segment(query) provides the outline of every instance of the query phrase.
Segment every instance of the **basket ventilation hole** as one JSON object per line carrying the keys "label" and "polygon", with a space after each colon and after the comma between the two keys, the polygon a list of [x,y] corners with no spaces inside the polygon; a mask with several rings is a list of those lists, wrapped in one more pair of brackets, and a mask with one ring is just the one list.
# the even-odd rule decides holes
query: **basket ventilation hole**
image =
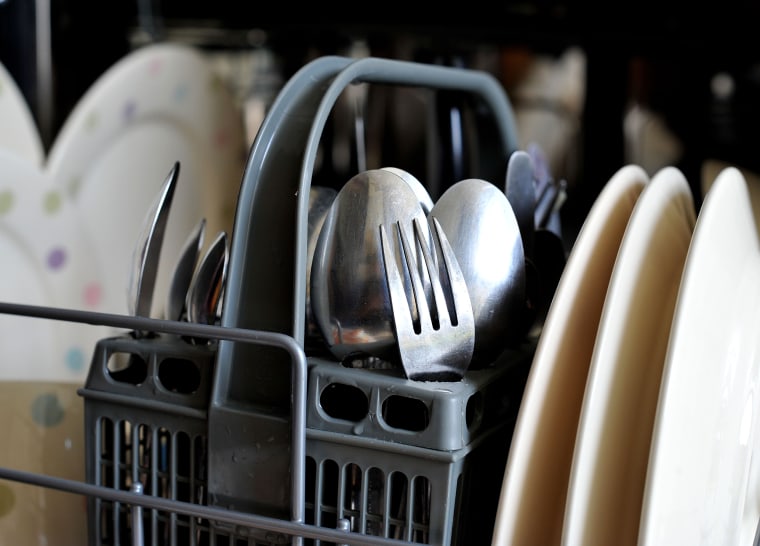
{"label": "basket ventilation hole", "polygon": [[160,362],[158,373],[158,378],[162,386],[169,391],[182,394],[191,394],[196,392],[200,386],[201,382],[201,375],[197,364],[189,360],[176,358],[168,358]]}
{"label": "basket ventilation hole", "polygon": [[470,430],[482,422],[484,411],[484,405],[482,392],[476,392],[467,400],[466,411],[466,425]]}
{"label": "basket ventilation hole", "polygon": [[368,414],[369,408],[369,402],[367,396],[362,390],[357,387],[340,383],[330,383],[322,392],[320,398],[320,403],[324,411],[332,418],[345,420],[355,422],[361,421]]}
{"label": "basket ventilation hole", "polygon": [[392,395],[385,399],[382,408],[382,416],[388,426],[399,429],[418,432],[426,429],[430,421],[429,410],[426,404],[421,400],[404,396],[396,395]]}
{"label": "basket ventilation hole", "polygon": [[141,356],[132,353],[116,352],[109,357],[107,364],[107,370],[110,377],[115,381],[137,385],[141,384],[146,380],[148,367],[146,362]]}

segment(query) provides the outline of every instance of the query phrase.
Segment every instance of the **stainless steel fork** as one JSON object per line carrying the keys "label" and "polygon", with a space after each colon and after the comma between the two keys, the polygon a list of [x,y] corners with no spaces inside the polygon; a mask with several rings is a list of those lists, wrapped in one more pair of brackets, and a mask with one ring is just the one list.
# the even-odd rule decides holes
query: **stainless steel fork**
{"label": "stainless steel fork", "polygon": [[[431,237],[426,235],[427,228],[417,217],[413,222],[413,246],[400,223],[393,223],[387,231],[384,225],[379,226],[384,266],[393,315],[393,326],[403,368],[408,379],[423,381],[458,381],[464,376],[473,355],[475,326],[471,301],[459,264],[438,221],[432,217]],[[405,279],[411,284],[411,290],[406,290]],[[425,290],[425,282],[430,283],[429,290]],[[432,248],[428,246],[428,241],[432,241]],[[428,275],[423,278],[424,270]]]}

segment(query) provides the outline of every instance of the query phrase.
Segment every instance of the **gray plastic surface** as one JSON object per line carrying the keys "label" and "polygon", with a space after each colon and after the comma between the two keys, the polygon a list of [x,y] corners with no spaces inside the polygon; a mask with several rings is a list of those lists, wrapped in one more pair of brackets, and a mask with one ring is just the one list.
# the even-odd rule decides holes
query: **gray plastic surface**
{"label": "gray plastic surface", "polygon": [[511,392],[517,383],[517,377],[532,355],[528,350],[524,353],[492,367],[468,372],[460,382],[425,382],[408,380],[395,370],[374,370],[347,368],[335,362],[317,358],[308,358],[307,415],[307,436],[311,430],[344,434],[359,438],[368,438],[401,445],[422,447],[430,450],[447,452],[463,449],[492,427],[503,424],[512,419],[521,393]]}

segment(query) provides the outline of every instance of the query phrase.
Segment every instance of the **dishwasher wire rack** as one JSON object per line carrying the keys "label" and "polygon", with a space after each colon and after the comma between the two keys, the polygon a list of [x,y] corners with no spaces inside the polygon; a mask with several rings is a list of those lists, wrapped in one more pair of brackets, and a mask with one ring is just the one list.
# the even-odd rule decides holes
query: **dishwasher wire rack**
{"label": "dishwasher wire rack", "polygon": [[[131,541],[124,544],[142,545],[144,541],[141,534],[144,509],[209,520],[244,528],[257,529],[281,536],[292,535],[297,542],[304,538],[313,538],[348,544],[387,545],[404,544],[408,542],[368,536],[352,537],[346,528],[328,529],[303,523],[302,503],[294,502],[293,517],[290,521],[234,511],[163,497],[145,494],[141,482],[136,482],[127,490],[4,468],[0,468],[0,478],[87,496],[92,500],[103,500],[125,506],[135,524],[130,533]],[[5,314],[107,326],[117,328],[211,339],[228,339],[281,347],[292,355],[294,377],[302,379],[296,383],[305,387],[306,358],[301,348],[286,336],[276,333],[224,328],[218,326],[78,310],[0,302],[0,313]],[[294,391],[293,425],[296,438],[304,436],[306,389],[295,386]],[[293,449],[293,499],[303,499],[303,448],[297,441]],[[198,544],[189,535],[185,544]],[[177,544],[177,537],[172,537],[168,543]],[[161,411],[160,402],[153,409]]]}
{"label": "dishwasher wire rack", "polygon": [[[333,105],[347,86],[360,83],[395,85],[461,93],[472,101],[474,111],[485,119],[474,175],[489,180],[501,179],[510,154],[518,148],[511,107],[501,85],[490,75],[480,71],[374,58],[322,57],[306,65],[286,84],[271,107],[254,140],[238,198],[221,322],[219,326],[0,302],[0,312],[153,333],[145,339],[126,334],[100,340],[95,346],[88,378],[79,392],[85,401],[86,484],[0,468],[0,477],[87,495],[89,546],[160,544],[261,545],[294,544],[488,544],[490,539],[511,433],[532,355],[532,344],[505,352],[493,365],[468,372],[460,383],[411,382],[396,372],[349,368],[304,351],[307,212],[309,191],[321,134]],[[361,412],[344,412],[337,400],[358,400]]]}

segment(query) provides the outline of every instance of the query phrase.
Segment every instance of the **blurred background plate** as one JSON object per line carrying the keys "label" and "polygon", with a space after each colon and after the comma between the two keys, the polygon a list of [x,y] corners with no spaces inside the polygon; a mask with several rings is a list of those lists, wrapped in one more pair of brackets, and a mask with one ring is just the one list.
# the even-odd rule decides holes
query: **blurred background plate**
{"label": "blurred background plate", "polygon": [[[102,274],[98,269],[92,246],[71,202],[67,200],[53,180],[41,171],[39,167],[7,150],[0,150],[0,251],[3,257],[3,266],[0,270],[0,295],[3,301],[68,308],[102,310],[103,299]],[[105,329],[65,322],[14,316],[0,316],[0,345],[5,353],[0,362],[0,380],[32,380],[82,382],[85,378],[94,341],[104,334]]]}
{"label": "blurred background plate", "polygon": [[[231,227],[247,149],[240,110],[206,57],[196,48],[174,44],[154,44],[136,50],[121,59],[99,77],[79,101],[62,127],[48,154],[47,169],[75,200],[93,165],[123,138],[125,132],[143,123],[171,125],[189,137],[194,146],[190,152],[198,158],[193,168],[185,168],[178,184],[193,188],[202,207],[211,233]],[[167,148],[155,140],[150,155],[163,157],[165,165],[157,172],[141,169],[147,147],[135,150],[131,158],[131,190],[143,196],[144,206],[132,225],[121,227],[137,234],[144,215],[160,184],[177,158],[176,148]],[[97,182],[116,186],[118,182],[105,177]],[[166,146],[177,146],[173,138],[166,135]]]}

